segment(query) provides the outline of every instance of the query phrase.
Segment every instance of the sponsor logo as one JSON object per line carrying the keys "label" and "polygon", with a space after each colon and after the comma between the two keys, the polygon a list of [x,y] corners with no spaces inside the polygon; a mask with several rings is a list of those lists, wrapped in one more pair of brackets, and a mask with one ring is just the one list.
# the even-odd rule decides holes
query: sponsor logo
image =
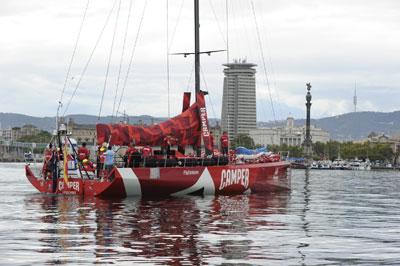
{"label": "sponsor logo", "polygon": [[202,128],[203,136],[207,137],[210,136],[208,127],[207,122],[207,116],[206,109],[207,108],[203,107],[201,108],[200,109],[200,115],[202,126]]}
{"label": "sponsor logo", "polygon": [[70,189],[74,190],[79,192],[80,190],[80,186],[79,182],[75,181],[72,181],[68,182],[67,187],[65,188],[65,183],[62,181],[61,180],[58,184],[58,189],[59,191],[63,191],[65,189]]}
{"label": "sponsor logo", "polygon": [[248,168],[245,168],[241,169],[227,169],[222,170],[221,175],[221,180],[219,190],[222,190],[227,187],[231,185],[238,184],[242,185],[245,189],[247,189],[249,184],[249,170]]}
{"label": "sponsor logo", "polygon": [[183,175],[195,175],[199,174],[199,171],[197,170],[184,170],[183,173]]}

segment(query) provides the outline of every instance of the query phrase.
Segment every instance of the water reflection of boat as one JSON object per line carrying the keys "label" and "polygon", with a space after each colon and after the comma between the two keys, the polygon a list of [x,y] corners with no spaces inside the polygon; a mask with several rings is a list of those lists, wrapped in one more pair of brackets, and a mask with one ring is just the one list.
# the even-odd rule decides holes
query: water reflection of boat
{"label": "water reflection of boat", "polygon": [[[36,195],[26,200],[26,204],[32,209],[37,209],[37,215],[32,219],[39,219],[40,223],[44,224],[38,231],[41,245],[40,251],[48,264],[68,262],[73,263],[85,262],[110,263],[116,263],[124,261],[145,262],[155,262],[167,265],[180,265],[185,264],[196,265],[207,264],[207,258],[216,257],[223,259],[235,259],[241,261],[251,260],[251,247],[253,240],[247,234],[262,227],[276,228],[286,226],[283,222],[274,221],[273,215],[286,213],[290,192],[266,195],[244,195],[201,198],[196,197],[180,198],[170,198],[159,200],[143,199],[137,198],[128,200],[110,201],[97,198],[64,197],[42,195]],[[75,257],[66,256],[72,250],[82,255]],[[61,258],[54,259],[54,252]],[[243,239],[234,239],[239,235]],[[267,256],[260,253],[258,257]],[[233,240],[226,236],[232,236]]]}

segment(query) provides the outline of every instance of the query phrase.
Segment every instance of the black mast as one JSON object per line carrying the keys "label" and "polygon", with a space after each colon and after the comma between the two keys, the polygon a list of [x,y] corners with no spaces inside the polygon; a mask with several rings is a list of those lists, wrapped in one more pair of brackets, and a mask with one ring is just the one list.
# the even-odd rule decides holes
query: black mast
{"label": "black mast", "polygon": [[197,100],[197,93],[201,91],[200,88],[200,55],[202,54],[206,54],[210,56],[213,53],[226,51],[224,50],[211,50],[200,52],[200,36],[199,32],[200,28],[199,17],[199,0],[194,0],[194,19],[195,41],[195,49],[194,53],[193,52],[173,53],[173,55],[183,55],[185,58],[186,56],[194,54],[195,55],[195,84],[196,102]]}
{"label": "black mast", "polygon": [[194,0],[194,17],[195,37],[195,82],[196,102],[197,100],[197,93],[200,92],[200,41],[199,30],[200,26],[199,21],[199,0]]}

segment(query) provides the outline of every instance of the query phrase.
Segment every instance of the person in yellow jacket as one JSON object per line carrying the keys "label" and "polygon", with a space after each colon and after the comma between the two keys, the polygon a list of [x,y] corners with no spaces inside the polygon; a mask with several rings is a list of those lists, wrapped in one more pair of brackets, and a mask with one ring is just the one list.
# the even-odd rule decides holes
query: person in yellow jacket
{"label": "person in yellow jacket", "polygon": [[104,152],[105,153],[107,149],[107,143],[103,143],[102,145],[98,147],[97,154],[96,166],[97,172],[97,178],[100,178],[100,173],[103,171],[105,158]]}

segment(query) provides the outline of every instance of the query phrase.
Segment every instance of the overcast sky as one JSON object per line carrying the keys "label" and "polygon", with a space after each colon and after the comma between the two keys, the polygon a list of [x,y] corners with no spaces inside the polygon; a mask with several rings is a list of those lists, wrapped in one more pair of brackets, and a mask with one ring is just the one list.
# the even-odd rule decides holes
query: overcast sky
{"label": "overcast sky", "polygon": [[[228,0],[229,20],[229,58],[244,58],[257,64],[257,107],[258,119],[263,121],[274,120],[269,94],[275,108],[275,119],[284,119],[290,114],[297,118],[305,117],[305,82],[312,82],[312,116],[316,118],[352,112],[355,81],[357,85],[358,110],[387,112],[398,110],[400,95],[400,0],[323,0],[291,1],[253,0],[261,38],[259,44],[250,0]],[[0,0],[0,112],[13,112],[39,116],[54,116],[64,83],[86,5],[87,0]],[[66,90],[63,96],[64,110],[79,80],[80,84],[66,114],[99,114],[110,49],[115,31],[115,37],[101,115],[111,115],[113,108],[123,44],[129,11],[130,0],[122,0],[118,20],[116,25],[119,0],[90,0]],[[120,109],[132,115],[168,116],[166,13],[166,0],[147,0],[143,21]],[[225,0],[200,0],[201,50],[226,49],[226,23]],[[170,53],[193,51],[193,0],[169,0],[169,39]],[[226,53],[218,53],[211,56],[202,56],[201,61],[203,73],[202,88],[210,92],[207,104],[210,117],[220,117],[223,79],[223,64],[227,60]],[[170,96],[171,116],[180,112],[182,101],[182,92],[194,89],[193,57],[170,55]],[[146,0],[132,0],[132,7],[119,84],[120,94]],[[111,10],[111,17],[83,77],[82,72]],[[261,43],[270,89],[267,85],[260,48]]]}

